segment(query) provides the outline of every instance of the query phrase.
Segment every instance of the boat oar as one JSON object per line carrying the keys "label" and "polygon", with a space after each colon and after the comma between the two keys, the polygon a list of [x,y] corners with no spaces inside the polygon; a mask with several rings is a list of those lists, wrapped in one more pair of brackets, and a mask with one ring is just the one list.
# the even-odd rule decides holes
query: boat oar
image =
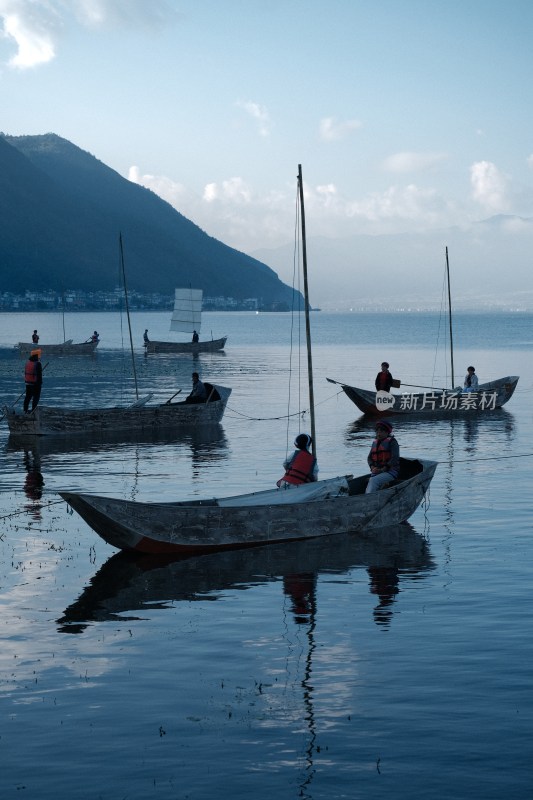
{"label": "boat oar", "polygon": [[[414,385],[401,382],[401,386],[406,386],[412,388],[421,388],[428,389],[433,391],[436,390],[444,392],[449,391],[456,391],[454,390],[448,390],[440,387],[436,387],[421,385]],[[325,378],[328,382],[343,386],[350,386],[340,382],[329,378]]]}
{"label": "boat oar", "polygon": [[[24,395],[26,390],[24,390],[17,398],[11,406],[13,409]],[[42,371],[44,371],[49,364],[49,362],[48,362],[42,367]],[[0,421],[2,421],[6,415],[5,411],[0,418]]]}
{"label": "boat oar", "polygon": [[166,404],[170,404],[173,398],[175,397],[182,392],[182,389],[179,389],[173,396],[166,401]]}

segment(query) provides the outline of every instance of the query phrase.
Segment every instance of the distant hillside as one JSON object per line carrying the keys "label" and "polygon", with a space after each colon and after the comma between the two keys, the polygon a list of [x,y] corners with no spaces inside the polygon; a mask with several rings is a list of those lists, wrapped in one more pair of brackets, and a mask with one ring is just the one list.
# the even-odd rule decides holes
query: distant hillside
{"label": "distant hillside", "polygon": [[141,292],[173,293],[175,287],[193,285],[209,296],[256,297],[266,304],[292,301],[292,289],[281,282],[274,271],[259,261],[227,246],[211,237],[149,190],[130,182],[88,153],[54,134],[14,137],[0,133],[0,261],[3,291],[18,292],[28,289],[83,289],[88,291],[113,289],[119,281],[119,232],[123,235],[128,286]]}

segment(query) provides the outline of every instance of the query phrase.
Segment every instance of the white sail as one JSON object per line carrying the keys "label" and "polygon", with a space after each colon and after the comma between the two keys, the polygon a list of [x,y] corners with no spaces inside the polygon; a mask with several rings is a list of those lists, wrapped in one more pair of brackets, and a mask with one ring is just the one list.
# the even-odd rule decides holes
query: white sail
{"label": "white sail", "polygon": [[199,333],[201,328],[201,314],[203,291],[200,289],[187,289],[175,289],[175,302],[169,330],[182,332],[191,333],[195,330]]}

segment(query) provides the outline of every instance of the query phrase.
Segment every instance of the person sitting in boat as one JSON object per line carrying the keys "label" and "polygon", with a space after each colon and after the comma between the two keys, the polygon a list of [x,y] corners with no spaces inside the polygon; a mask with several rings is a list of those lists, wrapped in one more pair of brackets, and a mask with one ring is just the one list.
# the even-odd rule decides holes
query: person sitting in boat
{"label": "person sitting in boat", "polygon": [[384,391],[389,392],[393,381],[393,377],[389,370],[389,363],[385,361],[381,365],[381,371],[376,375],[375,383],[376,391]]}
{"label": "person sitting in boat", "polygon": [[191,393],[187,397],[185,401],[187,403],[203,403],[207,401],[207,391],[202,381],[200,381],[198,372],[192,372],[192,381],[193,385]]}
{"label": "person sitting in boat", "polygon": [[312,437],[305,433],[300,433],[296,438],[294,442],[296,449],[290,458],[283,463],[285,471],[284,476],[277,481],[278,488],[285,489],[289,489],[302,484],[317,481],[318,477],[318,466],[317,461],[310,451],[312,444]]}
{"label": "person sitting in boat", "polygon": [[34,330],[32,336],[32,343],[37,344],[38,344],[39,340],[39,336],[37,330]]}
{"label": "person sitting in boat", "polygon": [[148,329],[145,329],[143,336],[143,341],[145,346],[149,341],[148,332]]}
{"label": "person sitting in boat", "polygon": [[192,339],[192,343],[198,343],[199,341],[199,335],[195,329],[193,332]]}
{"label": "person sitting in boat", "polygon": [[366,493],[377,491],[395,479],[399,475],[400,461],[400,453],[399,444],[392,433],[393,427],[388,421],[380,420],[376,424],[376,436],[373,442],[367,459],[370,467],[371,475],[366,488]]}
{"label": "person sitting in boat", "polygon": [[99,335],[97,331],[95,330],[93,333],[93,334],[90,339],[91,342],[99,342]]}
{"label": "person sitting in boat", "polygon": [[463,392],[470,392],[477,391],[478,387],[478,378],[475,373],[475,369],[472,365],[467,368],[467,373],[464,381]]}
{"label": "person sitting in boat", "polygon": [[42,383],[42,365],[40,361],[41,349],[36,349],[31,351],[29,358],[25,366],[25,383],[26,389],[23,407],[24,413],[30,413],[29,409],[30,399],[32,403],[32,413],[36,408],[40,398]]}

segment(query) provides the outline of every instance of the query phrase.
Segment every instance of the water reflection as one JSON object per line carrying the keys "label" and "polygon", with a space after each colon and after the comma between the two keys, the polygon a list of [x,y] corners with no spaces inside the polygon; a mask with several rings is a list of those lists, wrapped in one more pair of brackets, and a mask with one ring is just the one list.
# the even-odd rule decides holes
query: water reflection
{"label": "water reflection", "polygon": [[[403,573],[423,577],[434,567],[427,540],[406,523],[376,532],[369,538],[348,534],[257,548],[224,552],[171,561],[137,554],[120,553],[111,557],[98,571],[76,601],[67,608],[58,623],[60,632],[81,633],[90,622],[124,619],[139,619],[138,612],[152,615],[155,609],[163,609],[179,601],[220,600],[223,592],[229,589],[244,590],[265,582],[283,580],[283,591],[290,599],[297,624],[308,623],[316,607],[316,586],[319,576],[325,574],[346,574],[354,568],[392,569],[396,572],[399,590]],[[389,624],[392,618],[392,597],[386,620],[378,616],[379,625]]]}
{"label": "water reflection", "polygon": [[133,445],[189,444],[194,460],[217,460],[228,445],[225,433],[220,423],[209,424],[173,431],[156,431],[130,432],[125,431],[71,435],[43,436],[40,437],[9,436],[5,450],[13,452],[30,449],[41,456],[61,454],[70,454],[105,450]]}
{"label": "water reflection", "polygon": [[24,483],[24,492],[29,501],[24,507],[34,520],[40,521],[42,517],[41,513],[42,505],[41,501],[43,493],[44,479],[41,470],[40,454],[32,448],[25,448],[23,460],[26,476]]}

